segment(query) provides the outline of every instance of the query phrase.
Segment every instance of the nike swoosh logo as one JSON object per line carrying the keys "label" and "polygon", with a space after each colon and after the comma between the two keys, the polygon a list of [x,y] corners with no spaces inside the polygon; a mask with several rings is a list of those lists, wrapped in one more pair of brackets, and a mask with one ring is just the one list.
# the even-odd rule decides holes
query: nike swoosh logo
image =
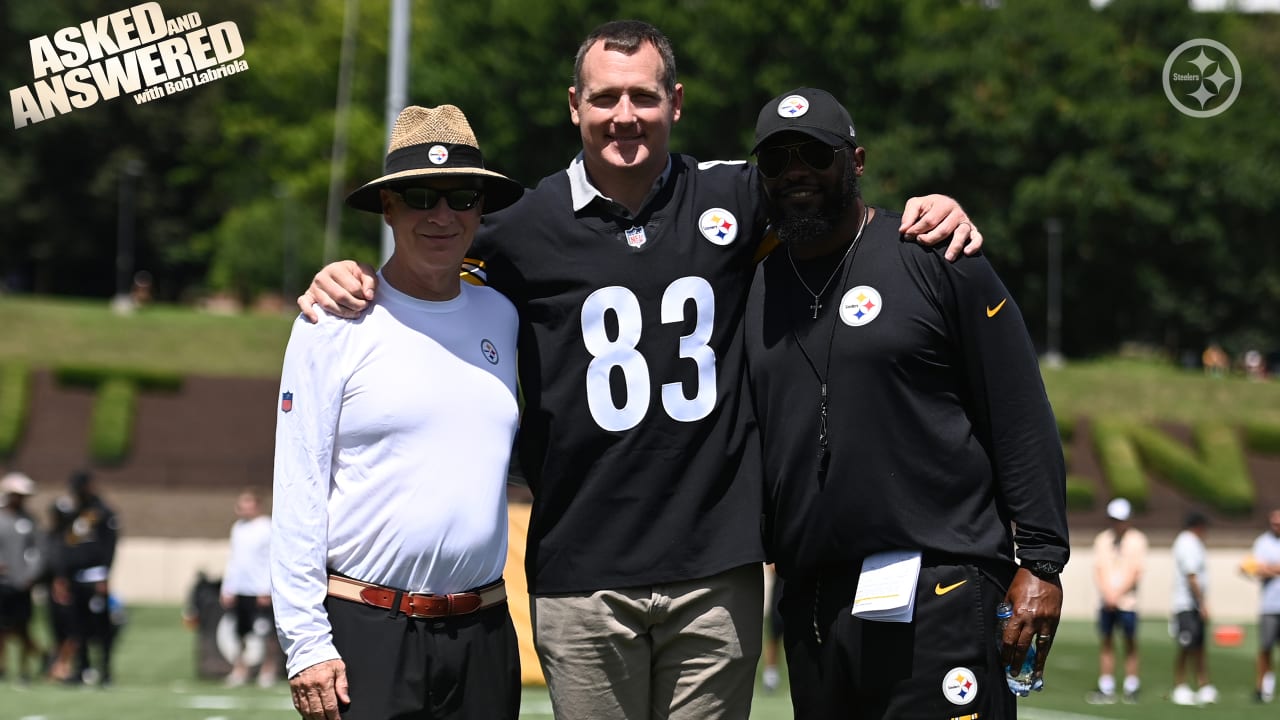
{"label": "nike swoosh logo", "polygon": [[1007,298],[1005,298],[997,305],[993,308],[987,305],[986,312],[988,318],[994,317],[1003,307],[1007,303]]}
{"label": "nike swoosh logo", "polygon": [[967,580],[962,580],[958,582],[944,587],[940,583],[936,584],[934,589],[935,595],[940,596],[944,595],[954,590],[967,582]]}

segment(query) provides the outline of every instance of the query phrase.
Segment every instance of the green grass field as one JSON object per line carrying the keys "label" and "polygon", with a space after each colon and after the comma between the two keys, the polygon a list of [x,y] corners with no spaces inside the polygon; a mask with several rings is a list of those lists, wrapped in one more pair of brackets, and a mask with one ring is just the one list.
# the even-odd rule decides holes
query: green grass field
{"label": "green grass field", "polygon": [[[0,685],[0,720],[285,720],[295,716],[285,684],[266,690],[255,687],[225,689],[219,682],[195,679],[195,637],[180,624],[180,610],[175,607],[131,607],[129,623],[121,636],[115,664],[116,683],[108,689],[85,687],[70,688],[39,683],[24,688],[11,681]],[[1267,707],[1265,714],[1252,700],[1255,629],[1249,625],[1243,645],[1233,648],[1211,647],[1210,670],[1222,697],[1218,704],[1200,708],[1175,706],[1167,699],[1171,689],[1172,645],[1163,619],[1143,621],[1140,641],[1144,650],[1143,687],[1138,705],[1090,706],[1083,699],[1096,681],[1096,641],[1092,626],[1080,621],[1061,625],[1046,675],[1046,691],[1020,702],[1024,720],[1091,720],[1099,717],[1138,720],[1229,720],[1280,714],[1280,705]],[[750,720],[780,720],[792,717],[784,683],[783,690],[770,696],[758,688]],[[521,717],[544,719],[552,718],[545,689],[528,687],[524,694]]]}

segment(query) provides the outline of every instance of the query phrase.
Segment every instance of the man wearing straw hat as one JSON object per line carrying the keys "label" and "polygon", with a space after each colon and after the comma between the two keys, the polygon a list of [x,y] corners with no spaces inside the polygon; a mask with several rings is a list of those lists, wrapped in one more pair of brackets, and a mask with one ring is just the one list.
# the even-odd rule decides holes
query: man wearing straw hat
{"label": "man wearing straw hat", "polygon": [[460,283],[459,268],[484,213],[508,206],[523,194],[520,184],[487,169],[467,118],[454,105],[405,108],[395,124],[383,174],[350,194],[346,202],[356,209],[381,213],[394,234],[395,251],[381,271],[379,299],[358,323],[324,317],[316,325],[301,319],[294,325],[284,361],[278,406],[271,548],[272,594],[295,707],[308,720],[381,720],[387,718],[516,718],[520,704],[518,649],[502,577],[507,552],[506,475],[518,414],[515,370],[517,318],[513,305],[495,290]]}
{"label": "man wearing straw hat", "polygon": [[[752,428],[738,423],[742,369],[740,317],[766,227],[763,197],[754,168],[744,163],[704,163],[669,150],[670,131],[681,116],[683,95],[670,42],[660,30],[644,22],[623,19],[596,27],[579,47],[567,106],[584,148],[568,167],[543,179],[521,202],[487,222],[471,252],[471,272],[512,299],[521,312],[521,384],[526,404],[520,430],[520,460],[534,497],[526,554],[536,645],[557,718],[665,717],[683,720],[747,717],[761,645],[763,594],[760,481]],[[347,261],[323,269],[298,305],[311,317],[314,303],[351,318],[373,297],[374,275]],[[935,242],[955,232],[960,246],[973,229],[953,199],[910,200],[902,231]]]}

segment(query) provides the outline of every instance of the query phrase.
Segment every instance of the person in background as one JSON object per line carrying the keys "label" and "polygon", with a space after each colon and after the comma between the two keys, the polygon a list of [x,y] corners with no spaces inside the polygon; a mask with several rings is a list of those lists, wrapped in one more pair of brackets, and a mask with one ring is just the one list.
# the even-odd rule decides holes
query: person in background
{"label": "person in background", "polygon": [[[1210,617],[1207,595],[1208,589],[1207,554],[1204,539],[1208,524],[1208,517],[1197,511],[1191,511],[1186,517],[1183,529],[1176,537],[1172,547],[1175,575],[1171,609],[1174,614],[1173,625],[1177,649],[1174,663],[1172,701],[1179,705],[1201,705],[1215,703],[1218,697],[1217,689],[1210,683],[1205,643]],[[1188,668],[1193,673],[1198,689],[1194,691],[1187,682]]]}
{"label": "person in background", "polygon": [[18,679],[25,684],[31,680],[33,669],[38,672],[43,653],[32,636],[30,625],[33,613],[32,588],[43,572],[43,535],[35,519],[26,507],[26,500],[35,493],[35,483],[25,474],[12,472],[0,479],[0,680],[7,674],[7,650],[10,637],[18,642],[19,650]]}
{"label": "person in background", "polygon": [[[68,493],[57,498],[52,509],[54,521],[51,533],[50,554],[52,573],[51,595],[54,603],[66,612],[66,639],[59,650],[61,680],[72,683],[99,683],[105,687],[112,682],[112,654],[114,633],[109,606],[109,579],[121,526],[117,514],[96,492],[92,476],[87,470],[73,472],[68,481]],[[98,651],[99,667],[94,669],[91,662],[91,650],[95,645]],[[73,668],[66,667],[73,656],[75,664]]]}
{"label": "person in background", "polygon": [[1258,627],[1259,640],[1255,692],[1255,698],[1258,702],[1269,703],[1275,698],[1276,680],[1272,664],[1272,653],[1276,643],[1280,641],[1280,508],[1271,510],[1268,517],[1269,529],[1255,539],[1251,549],[1249,565],[1245,571],[1259,581],[1261,594]]}
{"label": "person in background", "polygon": [[1140,665],[1137,634],[1138,622],[1138,585],[1145,566],[1148,540],[1143,532],[1133,527],[1131,521],[1132,505],[1126,498],[1114,498],[1105,509],[1111,525],[1096,536],[1094,543],[1094,580],[1099,592],[1101,605],[1098,618],[1100,639],[1098,688],[1086,698],[1092,704],[1111,704],[1117,701],[1117,688],[1115,674],[1116,660],[1113,637],[1118,626],[1123,637],[1125,654],[1122,698],[1127,703],[1136,702],[1140,685]]}
{"label": "person in background", "polygon": [[220,601],[223,608],[234,613],[239,650],[233,660],[232,669],[226,680],[227,686],[235,687],[245,684],[249,675],[247,641],[250,636],[264,647],[257,680],[260,687],[271,687],[276,679],[278,657],[272,642],[274,635],[274,620],[271,609],[270,564],[264,561],[270,556],[271,518],[262,511],[260,496],[255,490],[247,489],[240,493],[235,504],[236,521],[231,528],[228,559],[220,590]]}

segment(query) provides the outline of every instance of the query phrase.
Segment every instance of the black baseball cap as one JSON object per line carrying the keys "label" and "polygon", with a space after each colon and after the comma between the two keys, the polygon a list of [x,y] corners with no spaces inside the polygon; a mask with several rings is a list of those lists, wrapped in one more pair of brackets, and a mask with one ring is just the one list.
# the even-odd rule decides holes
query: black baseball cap
{"label": "black baseball cap", "polygon": [[760,111],[755,130],[755,143],[751,153],[755,154],[763,143],[777,133],[789,131],[801,132],[836,146],[844,144],[858,148],[855,128],[849,113],[831,94],[823,90],[812,88],[798,88],[782,94],[769,101]]}

